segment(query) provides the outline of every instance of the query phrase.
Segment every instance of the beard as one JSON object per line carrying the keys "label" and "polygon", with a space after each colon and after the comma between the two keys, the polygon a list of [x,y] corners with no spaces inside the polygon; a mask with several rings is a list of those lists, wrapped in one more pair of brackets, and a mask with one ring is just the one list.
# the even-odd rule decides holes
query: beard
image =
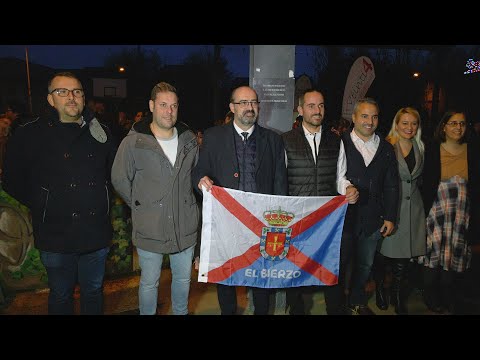
{"label": "beard", "polygon": [[74,121],[78,120],[81,116],[83,109],[84,108],[75,103],[76,107],[72,106],[74,104],[69,104],[69,106],[65,106],[62,108],[57,110],[59,113],[59,117],[64,120],[70,121]]}
{"label": "beard", "polygon": [[[252,125],[256,122],[257,116],[257,114],[253,111],[245,111],[247,112],[243,113],[241,117],[239,117],[239,120],[241,124],[247,126]],[[251,115],[253,116],[248,117],[247,118],[247,114]]]}
{"label": "beard", "polygon": [[317,118],[313,119],[311,118],[307,120],[305,119],[304,118],[304,122],[309,124],[314,127],[317,127],[322,125],[322,122],[323,118]]}

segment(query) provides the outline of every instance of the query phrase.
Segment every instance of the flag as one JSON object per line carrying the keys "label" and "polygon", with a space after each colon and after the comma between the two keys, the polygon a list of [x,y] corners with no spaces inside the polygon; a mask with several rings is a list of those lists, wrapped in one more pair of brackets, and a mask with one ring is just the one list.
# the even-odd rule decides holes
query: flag
{"label": "flag", "polygon": [[348,204],[344,196],[326,197],[300,197],[269,195],[253,193],[213,186],[210,192],[203,190],[203,220],[198,281],[237,286],[248,286],[264,288],[280,288],[317,285],[333,285],[338,283],[341,239],[345,215]]}

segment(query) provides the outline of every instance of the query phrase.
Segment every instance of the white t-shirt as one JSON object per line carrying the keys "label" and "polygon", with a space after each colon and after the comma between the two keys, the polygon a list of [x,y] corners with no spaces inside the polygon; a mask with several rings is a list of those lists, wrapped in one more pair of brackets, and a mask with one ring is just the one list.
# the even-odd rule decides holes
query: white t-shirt
{"label": "white t-shirt", "polygon": [[174,132],[172,137],[168,139],[167,139],[156,137],[157,140],[162,149],[172,165],[173,166],[174,166],[176,159],[178,144],[178,133],[176,128],[173,128]]}

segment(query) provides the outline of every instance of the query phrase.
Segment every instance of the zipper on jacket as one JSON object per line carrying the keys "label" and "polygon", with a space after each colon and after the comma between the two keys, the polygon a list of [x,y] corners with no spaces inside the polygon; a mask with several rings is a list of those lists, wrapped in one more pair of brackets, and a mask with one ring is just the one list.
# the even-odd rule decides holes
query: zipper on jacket
{"label": "zipper on jacket", "polygon": [[42,221],[44,224],[45,220],[46,212],[48,204],[49,196],[49,190],[43,187],[40,188],[44,190],[47,192],[46,198],[44,202],[44,208],[43,212]]}
{"label": "zipper on jacket", "polygon": [[105,185],[106,194],[107,204],[107,211],[106,215],[109,215],[110,209],[110,202],[108,188],[106,184]]}

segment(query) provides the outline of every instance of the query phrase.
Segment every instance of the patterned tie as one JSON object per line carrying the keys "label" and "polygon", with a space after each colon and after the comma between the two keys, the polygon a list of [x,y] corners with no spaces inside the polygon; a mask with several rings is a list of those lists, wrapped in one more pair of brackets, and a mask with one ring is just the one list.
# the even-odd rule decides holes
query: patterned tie
{"label": "patterned tie", "polygon": [[243,141],[246,142],[248,138],[249,133],[247,132],[243,132],[241,133],[243,137]]}

